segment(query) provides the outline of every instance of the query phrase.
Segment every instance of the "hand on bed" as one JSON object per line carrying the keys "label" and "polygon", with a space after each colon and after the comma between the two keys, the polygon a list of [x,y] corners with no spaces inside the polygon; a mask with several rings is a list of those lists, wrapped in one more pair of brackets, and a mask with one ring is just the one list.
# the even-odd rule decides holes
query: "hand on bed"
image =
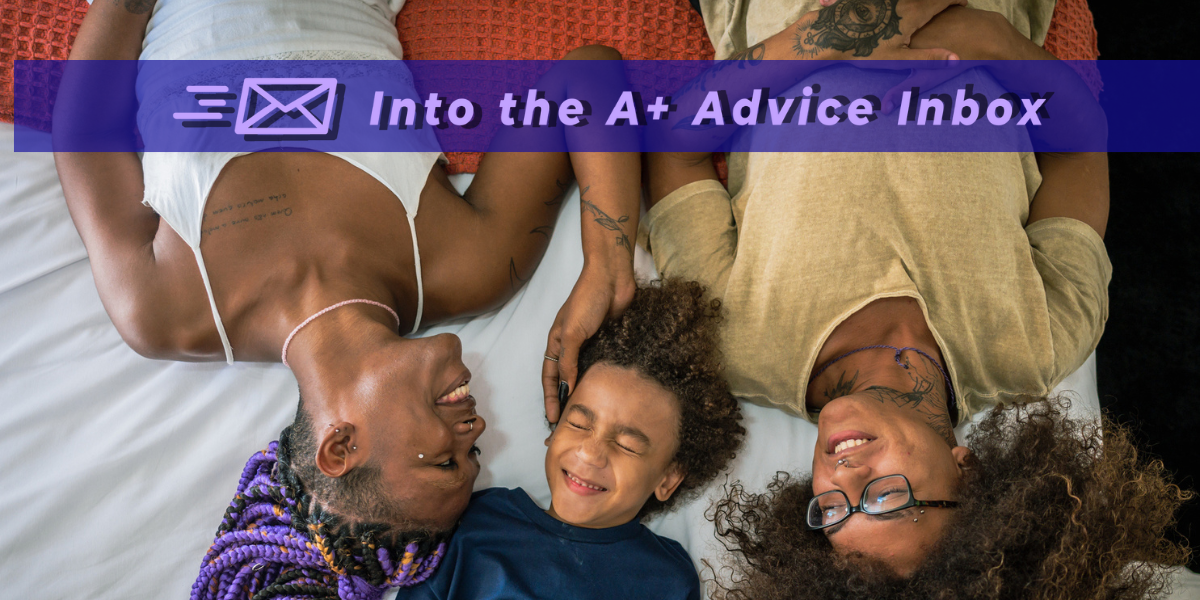
{"label": "hand on bed", "polygon": [[632,301],[636,286],[631,265],[615,265],[611,268],[586,264],[571,293],[557,315],[548,337],[546,356],[559,359],[555,361],[548,359],[543,360],[543,382],[546,417],[550,423],[557,423],[560,415],[559,388],[564,382],[568,391],[575,389],[580,346],[597,331],[605,319],[621,315]]}

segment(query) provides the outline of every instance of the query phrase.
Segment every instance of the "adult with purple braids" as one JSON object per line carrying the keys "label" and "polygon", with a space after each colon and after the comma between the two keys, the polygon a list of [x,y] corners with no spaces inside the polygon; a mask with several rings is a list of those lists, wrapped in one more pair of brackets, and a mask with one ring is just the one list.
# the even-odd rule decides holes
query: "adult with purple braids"
{"label": "adult with purple braids", "polygon": [[[54,155],[70,213],[86,247],[101,301],[126,343],[145,357],[191,361],[281,361],[294,371],[302,397],[294,421],[266,451],[252,458],[193,589],[193,598],[378,597],[386,587],[418,582],[436,566],[441,541],[465,510],[479,469],[475,442],[483,431],[457,336],[401,337],[428,324],[491,311],[510,297],[541,260],[567,184],[575,177],[587,194],[582,236],[587,265],[563,311],[573,327],[594,331],[606,315],[623,312],[635,292],[630,245],[614,243],[610,223],[632,237],[638,217],[640,166],[637,155],[572,153],[486,154],[470,187],[459,196],[438,163],[440,153],[159,153],[109,152]],[[74,43],[71,60],[236,59],[398,60],[402,57],[393,22],[403,0],[103,1],[91,7]],[[581,83],[563,65],[548,72],[538,86],[552,98],[583,86],[622,89],[622,82],[599,75]],[[279,198],[282,216],[220,227],[248,216],[239,206],[257,198]],[[567,54],[568,60],[621,59],[612,49],[592,45]],[[135,103],[133,76],[125,87],[104,81],[115,102]],[[90,132],[91,122],[59,113],[54,126]],[[89,84],[72,78],[69,66],[61,91]],[[132,135],[134,123],[126,123],[104,135]]]}

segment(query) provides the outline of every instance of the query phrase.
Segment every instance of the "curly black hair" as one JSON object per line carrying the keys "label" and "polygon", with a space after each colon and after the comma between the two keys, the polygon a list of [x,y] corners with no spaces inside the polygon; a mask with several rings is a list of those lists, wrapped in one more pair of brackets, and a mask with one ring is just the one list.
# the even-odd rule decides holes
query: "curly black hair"
{"label": "curly black hair", "polygon": [[[678,448],[672,462],[682,468],[685,476],[673,495],[665,502],[651,496],[638,514],[639,520],[670,509],[682,498],[689,498],[724,469],[741,445],[746,430],[739,424],[741,416],[740,408],[722,374],[718,332],[721,316],[721,301],[707,297],[704,285],[673,277],[638,287],[630,306],[621,316],[607,321],[582,345],[578,361],[580,379],[589,367],[601,363],[635,370],[672,393],[679,402],[681,415]],[[566,403],[563,399],[560,409],[565,411]]]}
{"label": "curly black hair", "polygon": [[1060,397],[995,408],[967,438],[971,452],[960,493],[960,505],[944,537],[909,578],[899,578],[880,563],[839,555],[821,532],[805,529],[805,510],[812,495],[812,477],[797,479],[780,472],[764,494],[752,494],[735,484],[711,514],[731,556],[717,583],[716,597],[731,600],[802,599],[806,598],[1003,599],[1073,600],[1082,598],[1112,600],[1157,597],[1167,588],[1167,566],[1185,564],[1190,552],[1186,545],[1169,541],[1176,510],[1193,494],[1172,484],[1160,461],[1141,461],[1126,429],[1104,417],[1101,424],[1076,421],[1067,417],[1068,400]]}

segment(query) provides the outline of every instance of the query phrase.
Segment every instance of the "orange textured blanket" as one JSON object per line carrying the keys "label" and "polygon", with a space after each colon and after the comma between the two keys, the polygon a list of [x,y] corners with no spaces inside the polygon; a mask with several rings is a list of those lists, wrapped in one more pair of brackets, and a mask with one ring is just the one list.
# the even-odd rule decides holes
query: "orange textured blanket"
{"label": "orange textured blanket", "polygon": [[[397,19],[398,33],[407,58],[458,60],[533,59],[552,60],[581,45],[600,43],[614,47],[630,60],[712,58],[713,49],[705,34],[702,21],[685,0],[598,0],[591,2],[570,2],[563,0],[409,0]],[[9,0],[0,7],[0,121],[13,122],[14,102],[36,102],[45,107],[46,82],[35,79],[14,83],[13,61],[19,59],[65,59],[89,4],[82,0]],[[1098,57],[1097,36],[1086,0],[1059,0],[1054,13],[1045,44],[1046,49],[1063,60],[1094,60]],[[474,172],[478,162],[478,153],[449,153],[451,173]],[[1093,69],[1081,73],[1095,92],[1101,88],[1098,73]]]}

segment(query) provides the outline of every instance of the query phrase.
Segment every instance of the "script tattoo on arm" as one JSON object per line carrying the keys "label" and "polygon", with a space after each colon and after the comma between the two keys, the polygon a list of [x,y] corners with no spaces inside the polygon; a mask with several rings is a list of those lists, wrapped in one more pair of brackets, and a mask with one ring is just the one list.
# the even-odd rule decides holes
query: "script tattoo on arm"
{"label": "script tattoo on arm", "polygon": [[633,249],[627,234],[623,231],[623,226],[629,219],[628,215],[623,215],[618,218],[613,218],[591,202],[584,199],[584,195],[590,190],[590,186],[586,186],[581,192],[581,208],[586,211],[594,217],[594,222],[604,228],[617,234],[615,238],[617,246],[623,248],[633,255]]}
{"label": "script tattoo on arm", "polygon": [[881,40],[886,40],[900,33],[900,17],[895,10],[897,0],[840,0],[837,4],[820,9],[816,20],[811,24],[800,28],[795,35],[793,48],[797,56],[815,57],[822,49],[830,49],[841,52],[853,51],[853,55],[859,57],[870,56]]}
{"label": "script tattoo on arm", "polygon": [[715,63],[700,75],[690,81],[675,93],[680,96],[689,91],[696,89],[707,91],[709,82],[724,70],[731,68],[743,69],[757,65],[763,61],[766,49],[764,43],[759,43],[735,54],[729,58]]}

